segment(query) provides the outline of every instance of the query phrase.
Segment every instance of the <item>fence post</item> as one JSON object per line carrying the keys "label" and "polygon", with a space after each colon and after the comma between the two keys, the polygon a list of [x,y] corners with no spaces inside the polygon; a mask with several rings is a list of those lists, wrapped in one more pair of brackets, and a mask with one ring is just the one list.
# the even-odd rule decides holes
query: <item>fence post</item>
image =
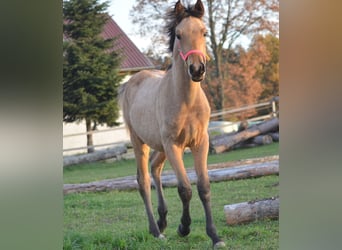
{"label": "fence post", "polygon": [[273,100],[271,102],[272,108],[272,115],[273,117],[277,117],[277,113],[276,102],[277,102],[279,97],[275,97],[271,99]]}
{"label": "fence post", "polygon": [[272,103],[272,115],[273,117],[277,117],[276,110],[276,104],[273,98]]}

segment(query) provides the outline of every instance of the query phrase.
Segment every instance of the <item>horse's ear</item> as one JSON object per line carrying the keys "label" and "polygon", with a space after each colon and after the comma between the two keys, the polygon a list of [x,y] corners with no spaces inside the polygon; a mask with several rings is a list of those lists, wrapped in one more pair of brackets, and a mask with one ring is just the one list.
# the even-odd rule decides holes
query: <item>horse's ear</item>
{"label": "horse's ear", "polygon": [[185,8],[182,4],[180,0],[178,0],[176,4],[175,5],[175,10],[174,8],[176,16],[183,14],[185,10]]}
{"label": "horse's ear", "polygon": [[194,10],[201,16],[199,16],[200,18],[203,17],[204,13],[204,8],[203,4],[201,0],[197,0],[196,5],[195,3]]}

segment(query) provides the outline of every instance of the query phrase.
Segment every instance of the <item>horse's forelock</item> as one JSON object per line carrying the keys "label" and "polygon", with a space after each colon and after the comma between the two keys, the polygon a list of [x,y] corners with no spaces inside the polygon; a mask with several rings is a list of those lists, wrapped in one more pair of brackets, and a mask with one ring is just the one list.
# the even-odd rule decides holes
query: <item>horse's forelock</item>
{"label": "horse's forelock", "polygon": [[175,36],[176,36],[175,31],[176,27],[183,19],[191,16],[194,17],[201,19],[202,18],[204,14],[204,10],[203,5],[201,1],[197,1],[197,3],[196,4],[191,6],[185,7],[181,5],[180,1],[179,1],[174,5],[176,6],[168,11],[166,16],[167,20],[166,28],[169,39],[169,45],[168,49],[171,53],[173,51]]}

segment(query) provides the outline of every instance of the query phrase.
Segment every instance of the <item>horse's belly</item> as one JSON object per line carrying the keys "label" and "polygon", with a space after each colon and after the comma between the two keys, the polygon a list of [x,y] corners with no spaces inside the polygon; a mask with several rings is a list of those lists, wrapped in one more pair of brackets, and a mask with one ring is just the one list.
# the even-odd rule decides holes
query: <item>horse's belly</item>
{"label": "horse's belly", "polygon": [[146,131],[139,131],[138,134],[139,138],[146,144],[150,147],[158,151],[162,152],[164,151],[163,146],[161,143],[161,139],[159,135],[159,133],[149,133]]}
{"label": "horse's belly", "polygon": [[152,148],[162,152],[162,147],[160,131],[156,115],[154,111],[154,106],[151,102],[151,105],[134,105],[131,110],[130,114],[131,126],[134,132],[141,140]]}
{"label": "horse's belly", "polygon": [[135,120],[134,124],[136,125],[132,125],[134,132],[141,140],[152,148],[153,148],[159,151],[163,151],[162,148],[161,139],[159,131],[157,127],[157,124],[153,123],[146,123],[142,121],[138,124]]}

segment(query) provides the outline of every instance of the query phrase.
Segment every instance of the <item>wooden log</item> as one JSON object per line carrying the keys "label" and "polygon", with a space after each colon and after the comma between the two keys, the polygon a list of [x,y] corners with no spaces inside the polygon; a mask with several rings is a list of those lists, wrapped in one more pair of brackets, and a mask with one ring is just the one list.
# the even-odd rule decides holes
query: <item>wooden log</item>
{"label": "wooden log", "polygon": [[220,135],[215,137],[210,140],[210,152],[213,153],[219,153],[232,149],[234,145],[247,140],[253,137],[257,136],[261,134],[265,134],[276,129],[279,125],[279,122],[278,118],[272,118],[272,119],[251,127],[247,129],[232,135]]}
{"label": "wooden log", "polygon": [[[223,181],[243,179],[248,178],[279,174],[279,160],[270,160],[272,161],[247,164],[236,167],[213,169],[208,170],[209,178],[211,182],[218,182]],[[63,190],[64,194],[84,192],[109,191],[110,190],[125,190],[138,189],[138,184],[136,180],[136,176],[129,176],[115,179],[111,179],[87,183],[77,184],[64,184]],[[162,183],[164,187],[172,187],[177,186],[178,182],[176,177],[173,172],[169,172],[162,175]],[[191,184],[195,184],[197,181],[197,177],[194,169],[186,171]],[[151,186],[154,186],[153,182]]]}
{"label": "wooden log", "polygon": [[95,162],[101,160],[103,160],[116,157],[123,154],[127,152],[127,148],[124,144],[118,146],[102,150],[99,150],[93,153],[86,154],[80,155],[67,156],[63,157],[63,166],[66,167],[76,164],[86,163]]}
{"label": "wooden log", "polygon": [[274,141],[278,142],[279,140],[279,132],[273,132],[275,133],[270,133],[268,134],[272,137],[273,141]]}
{"label": "wooden log", "polygon": [[258,136],[257,136],[251,139],[251,143],[254,143],[258,145],[266,145],[272,143],[273,141],[272,137],[269,135],[260,135]]}
{"label": "wooden log", "polygon": [[238,132],[240,132],[248,128],[249,124],[248,123],[245,119],[244,121],[241,121],[238,127]]}
{"label": "wooden log", "polygon": [[262,145],[267,145],[272,143],[273,141],[272,137],[269,135],[261,135],[257,136],[248,140],[241,142],[233,146],[233,149],[244,148],[249,148]]}
{"label": "wooden log", "polygon": [[224,206],[224,210],[226,218],[227,225],[233,225],[246,223],[254,221],[261,220],[266,218],[271,219],[279,219],[279,197],[273,197],[267,199],[259,200],[227,205]]}

